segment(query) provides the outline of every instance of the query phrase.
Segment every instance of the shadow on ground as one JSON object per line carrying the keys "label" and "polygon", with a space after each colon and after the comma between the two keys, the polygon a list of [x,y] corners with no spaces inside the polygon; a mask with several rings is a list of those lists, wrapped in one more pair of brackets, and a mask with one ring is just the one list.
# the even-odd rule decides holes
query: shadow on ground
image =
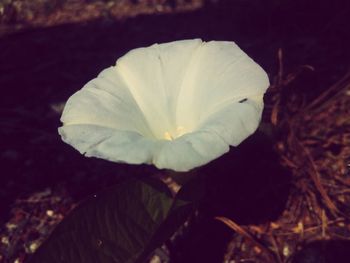
{"label": "shadow on ground", "polygon": [[278,219],[284,210],[288,197],[291,184],[291,173],[280,166],[278,156],[274,151],[272,141],[264,134],[260,132],[256,133],[225,155],[202,168],[197,172],[204,177],[204,184],[206,188],[204,197],[200,203],[197,217],[192,224],[189,232],[172,252],[172,262],[222,262],[228,243],[235,232],[214,218],[218,216],[229,218],[240,225],[259,224]]}
{"label": "shadow on ground", "polygon": [[293,257],[292,263],[328,263],[337,262],[344,263],[348,261],[350,254],[349,248],[350,246],[350,240],[328,240],[330,241],[323,240],[325,241],[318,241],[308,244],[300,251]]}

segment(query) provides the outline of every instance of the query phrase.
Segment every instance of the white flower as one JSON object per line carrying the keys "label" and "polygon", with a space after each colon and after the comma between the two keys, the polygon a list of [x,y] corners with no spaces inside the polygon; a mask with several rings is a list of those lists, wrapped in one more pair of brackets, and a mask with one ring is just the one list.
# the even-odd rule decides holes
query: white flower
{"label": "white flower", "polygon": [[153,45],[149,47],[132,50],[118,60],[115,66],[105,69],[94,79],[89,82],[80,90],[70,97],[66,105],[61,120],[64,125],[58,129],[63,140],[87,156],[92,156],[118,162],[137,164],[145,163],[177,171],[186,171],[205,164],[227,152],[230,146],[237,146],[256,130],[260,121],[263,107],[263,96],[269,84],[267,74],[233,42],[217,41],[203,42],[199,39],[193,39]]}

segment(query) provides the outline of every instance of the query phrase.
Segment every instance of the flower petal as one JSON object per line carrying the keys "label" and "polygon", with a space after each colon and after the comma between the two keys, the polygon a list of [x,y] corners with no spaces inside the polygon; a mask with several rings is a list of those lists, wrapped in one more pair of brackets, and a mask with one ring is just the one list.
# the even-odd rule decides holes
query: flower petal
{"label": "flower petal", "polygon": [[211,113],[210,116],[199,125],[198,130],[205,131],[218,134],[226,143],[232,146],[237,146],[244,140],[252,134],[257,129],[260,122],[263,108],[263,101],[262,96],[253,97],[252,99],[248,99],[242,103],[238,102],[231,103],[227,105],[223,105],[221,109],[214,113]]}
{"label": "flower petal", "polygon": [[177,41],[164,44],[156,44],[146,48],[139,48],[131,51],[117,61],[116,69],[123,78],[148,122],[157,138],[163,138],[165,132],[174,130],[176,129],[175,114],[175,108],[177,105],[177,98],[186,69],[194,52],[202,43],[200,39],[190,40]]}
{"label": "flower petal", "polygon": [[197,124],[207,118],[209,113],[215,111],[215,109],[231,101],[237,101],[254,96],[264,94],[269,85],[269,81],[267,75],[263,69],[250,58],[233,42],[217,41],[212,41],[204,44],[199,48],[193,56],[190,67],[188,69],[178,99],[178,104],[176,116],[178,125],[183,126],[190,130],[195,130]]}
{"label": "flower petal", "polygon": [[80,153],[84,154],[88,157],[95,157],[104,159],[115,162],[124,162],[132,164],[151,163],[154,155],[159,149],[162,143],[162,142],[149,139],[137,133],[117,130],[110,128],[95,125],[79,124],[64,126],[59,128],[59,132],[64,142],[74,146]]}
{"label": "flower petal", "polygon": [[115,69],[111,67],[101,72],[98,78],[96,78],[85,85],[84,88],[72,95],[67,102],[62,115],[61,120],[65,125],[82,124],[89,124],[102,126],[125,131],[133,131],[148,137],[152,137],[152,134],[143,115],[129,91],[118,75]]}
{"label": "flower petal", "polygon": [[215,159],[228,151],[230,146],[236,146],[253,133],[257,128],[259,124],[263,107],[262,95],[245,101],[241,103],[237,102],[225,105],[216,112],[211,114],[204,122],[200,124],[196,132],[186,134],[174,140],[163,144],[161,150],[157,151],[153,162],[159,168],[166,168],[178,171],[187,171],[196,167],[201,166]]}
{"label": "flower petal", "polygon": [[268,77],[260,67],[232,42],[214,41],[205,43],[198,39],[179,41],[132,50],[117,61],[117,65],[101,72],[98,77],[88,83],[68,100],[61,119],[64,126],[58,129],[62,139],[87,156],[93,156],[116,162],[125,162],[133,164],[152,163],[159,168],[165,168],[177,171],[186,171],[205,164],[227,152],[230,146],[236,146],[256,130],[260,121],[263,108],[263,95],[269,85]]}
{"label": "flower petal", "polygon": [[184,172],[207,163],[227,152],[229,149],[229,145],[219,136],[215,133],[204,131],[202,131],[186,134],[172,141],[166,141],[162,146],[160,150],[156,152],[153,162],[157,168],[164,168]]}

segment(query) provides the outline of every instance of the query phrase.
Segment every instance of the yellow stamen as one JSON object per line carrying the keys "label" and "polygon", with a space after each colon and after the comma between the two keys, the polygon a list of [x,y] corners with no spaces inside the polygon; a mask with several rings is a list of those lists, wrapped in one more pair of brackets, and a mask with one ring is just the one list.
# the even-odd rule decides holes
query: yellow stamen
{"label": "yellow stamen", "polygon": [[169,132],[165,132],[164,135],[164,139],[169,140],[173,140],[173,138]]}
{"label": "yellow stamen", "polygon": [[178,126],[176,129],[176,132],[172,133],[168,132],[168,131],[164,133],[163,137],[165,138],[163,139],[169,140],[173,140],[181,136],[186,133],[185,130],[186,129],[182,126]]}

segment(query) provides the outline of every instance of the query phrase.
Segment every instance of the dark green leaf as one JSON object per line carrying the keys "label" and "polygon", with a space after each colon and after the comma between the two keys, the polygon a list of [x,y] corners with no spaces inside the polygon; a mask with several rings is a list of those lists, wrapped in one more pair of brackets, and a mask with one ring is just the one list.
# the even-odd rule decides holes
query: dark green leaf
{"label": "dark green leaf", "polygon": [[118,185],[86,201],[77,208],[57,227],[50,237],[39,249],[31,259],[30,263],[125,263],[142,262],[146,259],[150,252],[169,238],[183,222],[190,211],[190,205],[186,202],[173,200],[166,187],[158,182],[145,182],[134,180],[129,181]]}

